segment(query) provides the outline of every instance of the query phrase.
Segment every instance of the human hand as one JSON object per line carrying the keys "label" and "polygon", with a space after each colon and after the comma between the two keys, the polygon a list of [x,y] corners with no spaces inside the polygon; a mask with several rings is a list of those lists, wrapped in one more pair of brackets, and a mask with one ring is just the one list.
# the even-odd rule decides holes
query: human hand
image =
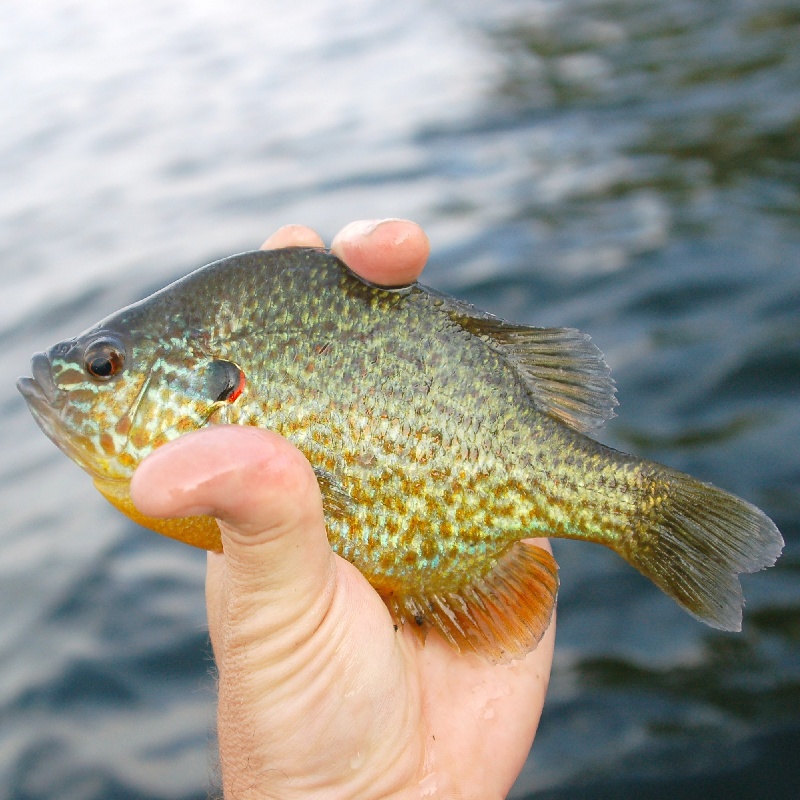
{"label": "human hand", "polygon": [[[251,427],[217,426],[191,433],[155,451],[136,471],[130,489],[135,504],[146,515],[168,517],[208,514],[218,518],[225,552],[208,556],[207,593],[209,628],[219,675],[218,734],[225,800],[259,800],[263,798],[500,798],[506,795],[527,756],[541,713],[552,660],[555,622],[527,658],[504,665],[492,665],[469,653],[458,653],[431,630],[423,647],[408,626],[396,631],[385,604],[354,566],[332,553],[327,541],[320,492],[311,466],[297,449],[275,433]],[[418,278],[428,254],[428,240],[418,225],[393,219],[379,223],[351,223],[336,236],[331,249],[363,278],[380,285],[404,285]],[[311,229],[287,225],[265,241],[264,249],[294,245],[324,246]]]}

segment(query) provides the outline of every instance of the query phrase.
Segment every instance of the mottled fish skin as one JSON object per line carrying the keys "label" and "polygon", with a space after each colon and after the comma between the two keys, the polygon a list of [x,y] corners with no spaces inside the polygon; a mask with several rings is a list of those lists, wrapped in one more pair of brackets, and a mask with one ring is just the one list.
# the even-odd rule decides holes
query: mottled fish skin
{"label": "mottled fish skin", "polygon": [[294,443],[315,467],[323,494],[330,542],[335,552],[355,564],[384,598],[399,622],[412,621],[423,633],[433,625],[458,649],[470,648],[495,661],[518,657],[533,648],[549,624],[557,588],[556,566],[548,553],[521,540],[539,535],[584,539],[610,546],[697,617],[724,630],[740,628],[742,597],[737,575],[773,564],[783,544],[774,524],[753,505],[671,469],[607,448],[584,434],[614,414],[614,388],[602,356],[585,335],[570,329],[539,329],[513,325],[417,284],[393,291],[366,284],[329,253],[309,248],[242,254],[211,264],[32,359],[34,379],[21,379],[19,385],[44,433],[93,476],[100,491],[126,514],[158,531],[208,549],[221,548],[217,524],[206,518],[165,521],[142,517],[131,505],[127,488],[136,465],[157,446],[212,422],[254,425],[277,431]]}

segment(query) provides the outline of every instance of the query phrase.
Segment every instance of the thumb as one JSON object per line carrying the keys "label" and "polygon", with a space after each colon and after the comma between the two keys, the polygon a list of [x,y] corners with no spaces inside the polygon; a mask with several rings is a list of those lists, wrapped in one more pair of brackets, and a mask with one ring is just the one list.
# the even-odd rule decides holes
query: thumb
{"label": "thumb", "polygon": [[185,435],[157,450],[140,464],[131,482],[131,498],[142,513],[158,517],[208,515],[219,519],[224,556],[211,556],[209,567],[209,610],[212,623],[223,595],[229,612],[238,608],[246,615],[246,609],[270,608],[270,623],[259,622],[259,639],[289,628],[302,618],[315,627],[330,601],[335,572],[333,555],[327,540],[320,494],[313,470],[302,454],[289,442],[273,432],[246,426],[213,426]]}

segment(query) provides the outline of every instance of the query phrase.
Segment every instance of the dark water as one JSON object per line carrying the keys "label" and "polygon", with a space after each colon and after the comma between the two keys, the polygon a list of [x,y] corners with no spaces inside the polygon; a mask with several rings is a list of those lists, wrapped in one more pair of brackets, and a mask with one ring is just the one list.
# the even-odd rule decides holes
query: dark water
{"label": "dark water", "polygon": [[776,520],[788,543],[779,567],[744,580],[748,603],[742,635],[721,634],[694,622],[612,554],[593,546],[556,542],[562,573],[556,661],[540,733],[513,796],[541,800],[795,798],[800,784],[800,457],[800,2],[606,0],[411,2],[300,0],[290,4],[148,0],[122,8],[55,0],[7,0],[0,29],[0,442],[0,797],[16,800],[202,800],[213,782],[213,681],[204,619],[202,554],[138,529],[106,506],[85,476],[42,437],[12,386],[32,353],[203,262],[255,246],[280,223],[302,220],[329,237],[349,219],[389,215],[411,217],[427,226],[434,249],[427,281],[522,323],[577,326],[591,333],[615,370],[621,407],[602,440],[696,474],[758,503]]}

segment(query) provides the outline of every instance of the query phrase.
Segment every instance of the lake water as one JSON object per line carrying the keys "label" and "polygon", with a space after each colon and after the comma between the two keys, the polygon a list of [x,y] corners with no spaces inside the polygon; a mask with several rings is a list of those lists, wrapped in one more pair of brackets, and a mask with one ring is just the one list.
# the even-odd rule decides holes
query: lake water
{"label": "lake water", "polygon": [[576,326],[592,334],[615,371],[621,405],[601,440],[693,473],[758,503],[776,520],[788,544],[776,569],[744,579],[748,602],[742,635],[721,634],[695,622],[611,553],[595,546],[555,542],[562,571],[557,648],[550,693],[538,737],[512,797],[540,800],[795,798],[800,784],[800,458],[800,2],[789,0],[495,0],[228,2],[149,0],[116,6],[63,0],[5,0],[0,33],[0,442],[0,798],[23,800],[204,800],[214,782],[214,687],[204,614],[204,555],[138,528],[107,507],[86,476],[42,437],[13,386],[32,354],[202,263],[256,246],[281,223],[305,222],[329,238],[351,218],[410,217],[425,225],[434,247],[426,281],[521,323]]}

